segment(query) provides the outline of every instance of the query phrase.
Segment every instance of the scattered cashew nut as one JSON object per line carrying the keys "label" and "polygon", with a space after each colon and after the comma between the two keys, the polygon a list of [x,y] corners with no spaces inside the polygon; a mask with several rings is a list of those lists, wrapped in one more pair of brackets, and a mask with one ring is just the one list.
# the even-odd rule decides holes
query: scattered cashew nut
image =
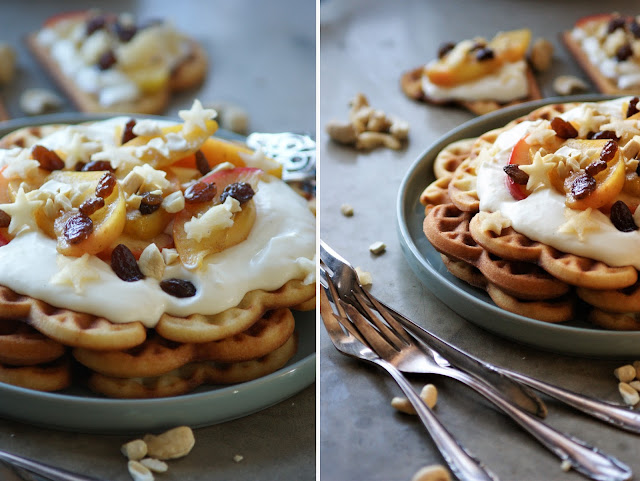
{"label": "scattered cashew nut", "polygon": [[5,84],[5,85],[10,83],[14,77],[15,71],[15,60],[16,54],[14,48],[7,44],[2,43],[4,44],[0,44],[0,85]]}
{"label": "scattered cashew nut", "polygon": [[19,102],[21,108],[27,115],[38,115],[50,110],[54,110],[60,107],[62,103],[60,97],[51,91],[46,89],[36,88],[25,90],[20,97]]}
{"label": "scattered cashew nut", "polygon": [[532,46],[530,57],[531,63],[536,71],[541,72],[548,70],[550,68],[552,61],[554,48],[552,43],[548,40],[543,38],[537,38]]}
{"label": "scattered cashew nut", "polygon": [[632,387],[628,383],[624,382],[619,382],[618,388],[623,400],[627,405],[631,406],[635,406],[640,400],[640,394]]}
{"label": "scattered cashew nut", "polygon": [[121,450],[122,454],[130,460],[137,461],[145,457],[147,453],[147,446],[145,442],[141,439],[137,439],[126,443],[122,445]]}
{"label": "scattered cashew nut", "polygon": [[416,472],[411,481],[451,481],[451,476],[448,470],[444,466],[440,465],[430,465],[422,468]]}
{"label": "scattered cashew nut", "polygon": [[556,92],[561,95],[568,95],[574,92],[579,91],[587,90],[588,88],[587,84],[580,79],[574,76],[568,75],[559,76],[555,79],[553,83],[553,87]]}
{"label": "scattered cashew nut", "polygon": [[143,437],[143,441],[147,444],[147,452],[148,456],[154,458],[162,460],[173,459],[185,456],[191,451],[195,443],[195,439],[192,430],[187,426],[182,426],[170,430],[159,435],[154,435],[148,434]]}
{"label": "scattered cashew nut", "polygon": [[402,147],[402,142],[408,139],[409,123],[394,116],[387,115],[381,110],[372,108],[364,94],[359,93],[350,101],[350,109],[347,122],[336,120],[329,121],[326,126],[326,131],[332,140],[342,144],[351,145],[360,150],[371,150],[381,146],[397,150]]}
{"label": "scattered cashew nut", "polygon": [[128,470],[130,474],[134,481],[154,481],[154,477],[152,472],[145,466],[138,461],[130,460],[128,463]]}
{"label": "scattered cashew nut", "polygon": [[628,364],[623,366],[619,367],[614,370],[614,375],[619,381],[628,383],[628,382],[633,380],[636,376],[636,370],[634,366]]}
{"label": "scattered cashew nut", "polygon": [[[432,409],[436,406],[437,400],[437,388],[432,384],[426,384],[421,391],[420,396],[427,406]],[[416,415],[415,409],[408,399],[403,397],[394,397],[391,402],[392,407],[403,413]]]}

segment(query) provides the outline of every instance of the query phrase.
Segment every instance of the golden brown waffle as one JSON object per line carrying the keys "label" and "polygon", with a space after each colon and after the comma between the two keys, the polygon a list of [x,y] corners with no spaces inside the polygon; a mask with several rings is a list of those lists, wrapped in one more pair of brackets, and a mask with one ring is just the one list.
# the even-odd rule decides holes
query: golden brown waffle
{"label": "golden brown waffle", "polygon": [[128,378],[133,377],[152,377],[167,373],[190,363],[208,361],[223,362],[227,363],[252,360],[266,355],[284,344],[293,333],[295,325],[294,317],[289,309],[284,308],[271,311],[247,330],[239,334],[217,341],[187,344],[172,342],[154,334],[138,347],[123,351],[98,351],[83,349],[74,349],[73,354],[77,361],[94,371],[107,376]]}
{"label": "golden brown waffle", "polygon": [[425,218],[423,229],[427,238],[438,251],[446,255],[473,265],[493,284],[507,293],[520,299],[535,300],[549,299],[561,296],[569,291],[568,285],[554,278],[532,263],[508,261],[492,255],[482,247],[476,243],[469,231],[469,222],[474,214],[460,211],[454,204],[444,204],[431,208]]}
{"label": "golden brown waffle", "polygon": [[640,312],[640,282],[624,289],[610,290],[602,290],[583,288],[579,288],[575,291],[581,299],[591,305],[602,310],[619,313]]}
{"label": "golden brown waffle", "polygon": [[0,364],[0,382],[35,390],[42,391],[57,391],[65,388],[71,386],[71,364],[67,358],[62,358],[51,363],[29,366],[13,366]]}
{"label": "golden brown waffle", "polygon": [[524,261],[536,263],[546,271],[562,281],[572,285],[594,289],[620,289],[634,284],[637,279],[637,272],[635,268],[629,266],[623,267],[611,267],[601,262],[591,259],[561,252],[547,245],[534,241],[519,233],[510,227],[502,230],[500,236],[493,232],[482,229],[481,214],[472,217],[469,226],[470,232],[476,242],[493,254],[506,259]]}
{"label": "golden brown waffle", "polygon": [[546,322],[554,323],[567,321],[573,317],[574,307],[574,299],[572,295],[566,295],[550,300],[521,300],[508,294],[498,287],[488,282],[487,278],[474,266],[463,261],[453,259],[445,255],[442,255],[443,262],[451,274],[476,287],[485,289],[493,301],[497,306],[510,312]]}
{"label": "golden brown waffle", "polygon": [[499,109],[505,107],[542,98],[537,82],[530,68],[527,69],[528,94],[526,98],[521,99],[505,103],[500,103],[493,100],[461,101],[437,101],[428,97],[424,92],[422,88],[422,84],[423,66],[421,66],[405,72],[401,75],[400,82],[401,88],[405,95],[414,100],[439,105],[451,104],[460,106],[477,115],[482,115]]}
{"label": "golden brown waffle", "polygon": [[462,162],[469,157],[472,152],[472,148],[477,139],[475,138],[470,138],[468,139],[464,139],[451,143],[438,153],[434,162],[434,173],[437,179],[444,177],[451,176]]}
{"label": "golden brown waffle", "polygon": [[0,322],[0,363],[15,366],[28,366],[50,362],[61,357],[65,352],[65,348],[62,344],[55,342],[19,320],[5,319]]}
{"label": "golden brown waffle", "polygon": [[4,149],[8,149],[16,147],[24,148],[28,148],[33,146],[41,139],[66,126],[59,124],[24,127],[14,131],[6,135],[0,139],[0,148]]}
{"label": "golden brown waffle", "polygon": [[588,319],[591,323],[599,327],[611,330],[640,330],[640,319],[638,319],[639,313],[619,313],[609,312],[595,308],[589,313]]}
{"label": "golden brown waffle", "polygon": [[88,384],[93,391],[110,397],[125,398],[154,398],[180,395],[191,391],[202,384],[230,384],[249,381],[269,374],[283,367],[294,355],[297,349],[297,339],[294,333],[281,347],[259,359],[234,363],[220,363],[204,362],[188,364],[171,372],[157,377],[143,378],[117,378],[95,373],[89,377]]}

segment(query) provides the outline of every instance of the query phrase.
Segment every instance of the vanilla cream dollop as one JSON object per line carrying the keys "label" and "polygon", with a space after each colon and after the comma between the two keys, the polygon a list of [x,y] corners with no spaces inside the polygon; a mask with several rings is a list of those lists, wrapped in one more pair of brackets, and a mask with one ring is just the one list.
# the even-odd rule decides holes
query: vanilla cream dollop
{"label": "vanilla cream dollop", "polygon": [[496,72],[473,81],[464,83],[453,87],[444,87],[433,84],[426,75],[422,76],[422,90],[429,98],[440,101],[457,100],[467,101],[482,100],[494,100],[500,102],[506,102],[528,96],[528,86],[526,74],[526,65],[525,60],[512,63],[506,63]]}
{"label": "vanilla cream dollop", "polygon": [[[510,220],[513,228],[517,231],[532,239],[554,247],[561,251],[599,260],[611,266],[624,266],[631,265],[640,270],[640,231],[622,232],[616,229],[606,215],[594,209],[590,221],[598,228],[585,232],[582,240],[574,232],[561,232],[560,227],[567,222],[565,200],[565,196],[560,194],[552,188],[538,190],[522,200],[516,201],[509,192],[505,179],[504,166],[508,164],[510,154],[515,143],[536,127],[536,122],[525,121],[499,135],[495,144],[496,151],[490,156],[483,156],[481,164],[478,169],[477,189],[480,200],[480,211],[498,212]],[[626,99],[617,99],[613,101],[598,104],[600,111],[605,111],[621,119],[622,102]],[[565,120],[579,119],[587,107],[583,105],[561,115]]]}

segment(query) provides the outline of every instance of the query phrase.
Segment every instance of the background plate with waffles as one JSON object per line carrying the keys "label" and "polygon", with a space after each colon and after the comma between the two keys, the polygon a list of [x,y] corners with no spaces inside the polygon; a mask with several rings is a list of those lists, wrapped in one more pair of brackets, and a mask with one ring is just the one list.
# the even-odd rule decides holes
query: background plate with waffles
{"label": "background plate with waffles", "polygon": [[494,333],[532,346],[565,354],[609,358],[631,357],[640,355],[640,332],[627,331],[619,332],[599,330],[586,322],[575,320],[560,324],[543,322],[509,312],[497,307],[485,291],[473,287],[450,274],[441,257],[425,237],[423,232],[424,206],[418,201],[425,187],[435,180],[433,170],[435,158],[443,148],[456,141],[479,136],[492,129],[501,127],[511,121],[547,104],[606,100],[612,98],[598,95],[551,98],[512,107],[474,119],[453,130],[430,146],[413,164],[406,174],[400,187],[397,202],[398,233],[404,254],[414,272],[439,298],[460,315],[477,325]]}

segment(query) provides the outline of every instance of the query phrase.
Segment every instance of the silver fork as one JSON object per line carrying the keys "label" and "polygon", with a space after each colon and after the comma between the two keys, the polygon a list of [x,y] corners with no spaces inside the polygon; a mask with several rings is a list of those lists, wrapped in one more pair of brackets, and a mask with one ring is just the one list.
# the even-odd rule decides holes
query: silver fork
{"label": "silver fork", "polygon": [[336,349],[345,355],[377,365],[387,371],[397,383],[413,406],[424,425],[452,471],[461,481],[497,481],[496,477],[459,444],[415,391],[409,382],[394,365],[381,358],[351,332],[342,328],[337,317],[330,315],[332,308],[325,290],[321,288],[320,297],[320,306],[321,316],[330,338]]}
{"label": "silver fork", "polygon": [[[499,384],[503,379],[511,379],[517,381],[548,395],[588,415],[622,429],[640,434],[640,414],[632,409],[618,405],[597,400],[559,387],[515,371],[493,365],[478,359],[467,353],[458,349],[396,311],[363,289],[351,264],[343,258],[321,240],[320,245],[320,258],[330,270],[329,275],[341,297],[346,300],[355,300],[353,293],[358,293],[378,302],[382,309],[388,312],[414,336],[436,353],[435,361],[441,366],[448,366],[452,364],[474,376],[496,387],[508,396],[510,392]],[[521,407],[526,408],[519,399],[510,395],[510,399]]]}
{"label": "silver fork", "polygon": [[[559,432],[527,412],[516,407],[482,383],[475,383],[474,388],[533,436],[544,446],[564,461],[568,461],[574,469],[592,479],[600,480],[619,481],[631,479],[632,474],[630,468],[615,458],[606,454],[576,438]],[[361,314],[355,307],[341,300],[337,304],[345,309],[348,319],[353,322],[358,331],[374,352],[405,373],[421,373],[446,374],[462,381],[471,376],[463,372],[439,367],[426,355],[402,326],[383,310],[379,310],[386,324],[365,305],[365,299],[358,293],[355,294],[366,317]],[[344,325],[348,321],[338,318]],[[378,310],[375,299],[371,299]]]}

